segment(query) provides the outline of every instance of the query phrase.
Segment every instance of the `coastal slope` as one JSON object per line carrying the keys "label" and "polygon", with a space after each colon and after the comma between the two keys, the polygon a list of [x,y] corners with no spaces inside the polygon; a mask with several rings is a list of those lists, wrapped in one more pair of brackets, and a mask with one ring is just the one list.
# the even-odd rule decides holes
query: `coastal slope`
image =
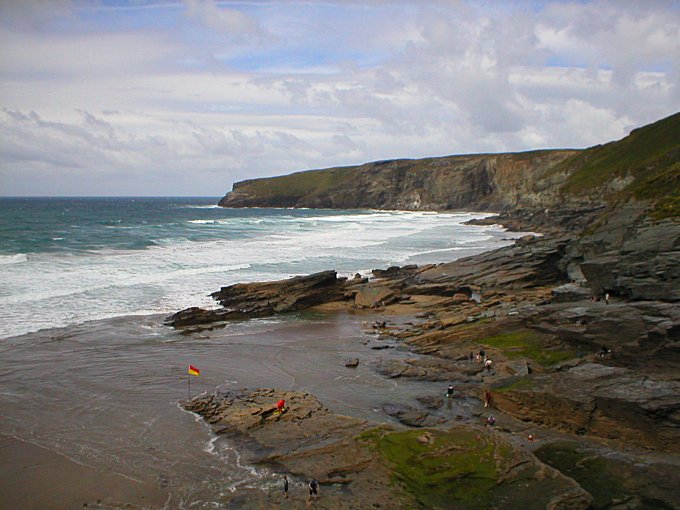
{"label": "coastal slope", "polygon": [[657,219],[677,214],[680,198],[678,194],[680,169],[680,112],[652,124],[634,130],[624,139],[583,150],[546,150],[517,153],[449,156],[435,158],[387,160],[360,165],[299,172],[283,176],[248,180],[235,183],[232,190],[218,204],[224,207],[268,207],[355,208],[418,210],[441,210],[470,209],[503,212],[522,210],[536,211],[575,209],[591,209],[631,200],[651,200],[655,202],[654,214]]}

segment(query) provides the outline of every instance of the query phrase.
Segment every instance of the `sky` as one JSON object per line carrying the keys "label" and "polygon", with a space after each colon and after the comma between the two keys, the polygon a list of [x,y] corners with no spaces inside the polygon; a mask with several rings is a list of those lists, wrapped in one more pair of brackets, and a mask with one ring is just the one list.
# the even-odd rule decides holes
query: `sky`
{"label": "sky", "polygon": [[447,0],[415,1],[390,0],[340,1],[268,0],[217,1],[207,0],[0,0],[0,196],[222,196],[237,181],[309,169],[359,164],[376,160],[554,148],[583,148],[621,138],[630,130],[680,111],[680,0],[522,1]]}

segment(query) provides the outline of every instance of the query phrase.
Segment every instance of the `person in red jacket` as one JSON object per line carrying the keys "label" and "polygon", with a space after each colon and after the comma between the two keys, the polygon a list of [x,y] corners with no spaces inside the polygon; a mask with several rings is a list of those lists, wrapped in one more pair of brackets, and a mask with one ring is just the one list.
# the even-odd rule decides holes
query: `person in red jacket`
{"label": "person in red jacket", "polygon": [[282,399],[278,401],[277,406],[277,410],[280,412],[278,413],[283,413],[285,409],[285,401],[286,400]]}

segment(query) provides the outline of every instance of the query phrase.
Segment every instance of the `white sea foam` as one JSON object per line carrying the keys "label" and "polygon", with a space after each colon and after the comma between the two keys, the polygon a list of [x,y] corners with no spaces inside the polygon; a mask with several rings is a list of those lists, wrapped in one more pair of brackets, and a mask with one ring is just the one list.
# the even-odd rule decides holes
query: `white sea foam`
{"label": "white sea foam", "polygon": [[17,264],[28,261],[28,257],[27,254],[21,253],[11,255],[0,255],[0,265],[6,265]]}
{"label": "white sea foam", "polygon": [[192,241],[176,236],[153,240],[156,245],[140,250],[103,250],[82,254],[44,253],[31,255],[29,264],[25,254],[0,257],[0,338],[46,328],[117,316],[153,313],[167,313],[191,306],[215,306],[209,294],[224,286],[239,282],[282,279],[294,275],[329,269],[352,275],[362,269],[400,264],[418,255],[418,263],[439,262],[438,253],[449,253],[444,259],[451,260],[460,247],[482,250],[496,247],[501,229],[462,225],[464,221],[485,214],[378,211],[374,213],[283,215],[208,219],[199,217],[191,221],[200,224],[215,221],[213,237],[203,241]]}

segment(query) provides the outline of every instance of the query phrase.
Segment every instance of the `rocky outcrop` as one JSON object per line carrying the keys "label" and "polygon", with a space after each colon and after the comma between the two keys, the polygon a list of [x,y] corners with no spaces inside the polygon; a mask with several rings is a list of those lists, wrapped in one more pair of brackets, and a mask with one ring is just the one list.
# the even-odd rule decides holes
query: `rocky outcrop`
{"label": "rocky outcrop", "polygon": [[[210,424],[217,434],[239,446],[243,461],[266,466],[299,480],[318,479],[322,487],[320,499],[315,505],[330,509],[353,508],[438,508],[452,505],[463,510],[489,507],[523,507],[574,510],[588,508],[592,497],[571,479],[542,463],[520,446],[490,429],[459,426],[444,430],[420,429],[416,434],[332,413],[310,394],[268,389],[255,390],[219,390],[212,394],[199,396],[183,404],[186,409],[198,414]],[[268,494],[252,492],[236,502],[243,508],[261,508],[273,505]],[[410,416],[421,425],[427,423],[427,412],[421,421],[417,412],[407,409],[392,409],[404,419]],[[283,397],[287,406],[285,412],[279,412],[274,404]],[[302,504],[291,497],[290,505]],[[526,489],[518,492],[516,486]]]}
{"label": "rocky outcrop", "polygon": [[177,327],[216,323],[232,319],[239,319],[302,310],[321,303],[345,300],[345,293],[357,282],[351,281],[346,286],[346,279],[337,277],[336,271],[324,271],[317,273],[278,281],[237,284],[222,288],[211,295],[224,308],[209,310],[193,307],[177,312],[166,319],[166,324]]}
{"label": "rocky outcrop", "polygon": [[595,231],[582,237],[574,247],[575,256],[581,258],[580,267],[583,275],[594,294],[601,295],[607,293],[636,300],[655,300],[680,301],[680,223],[672,220],[654,222],[644,217],[642,212],[633,207],[626,207],[604,218]]}
{"label": "rocky outcrop", "polygon": [[595,363],[585,363],[558,373],[535,376],[530,379],[518,379],[508,385],[504,383],[494,387],[496,406],[501,410],[522,419],[579,435],[591,435],[669,452],[680,452],[680,382],[655,380],[624,368],[613,367]]}
{"label": "rocky outcrop", "polygon": [[530,237],[511,246],[469,257],[463,258],[453,262],[440,264],[419,274],[420,278],[436,282],[443,281],[454,282],[459,286],[473,286],[479,288],[512,290],[564,283],[568,280],[566,250],[573,237],[563,237],[543,239],[536,237]]}

